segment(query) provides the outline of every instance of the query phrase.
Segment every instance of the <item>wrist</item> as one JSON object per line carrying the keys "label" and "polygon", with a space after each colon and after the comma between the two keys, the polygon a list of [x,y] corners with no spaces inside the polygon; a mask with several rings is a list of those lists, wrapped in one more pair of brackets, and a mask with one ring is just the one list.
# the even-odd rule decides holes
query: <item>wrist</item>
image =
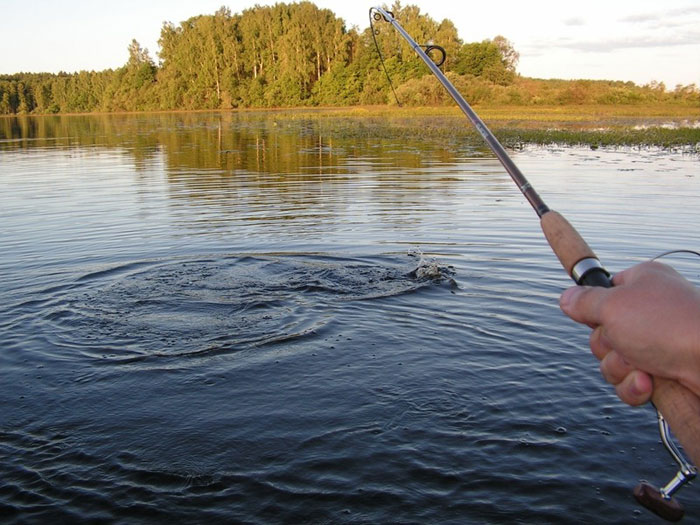
{"label": "wrist", "polygon": [[694,342],[692,343],[691,354],[692,364],[688,373],[688,386],[696,395],[700,396],[700,316],[699,314],[696,324],[697,327],[694,336]]}
{"label": "wrist", "polygon": [[682,369],[680,382],[683,384],[697,395],[700,396],[700,292],[696,291],[696,311],[695,316],[691,325],[693,327],[689,335],[688,341],[689,347],[687,350],[689,358],[687,368]]}

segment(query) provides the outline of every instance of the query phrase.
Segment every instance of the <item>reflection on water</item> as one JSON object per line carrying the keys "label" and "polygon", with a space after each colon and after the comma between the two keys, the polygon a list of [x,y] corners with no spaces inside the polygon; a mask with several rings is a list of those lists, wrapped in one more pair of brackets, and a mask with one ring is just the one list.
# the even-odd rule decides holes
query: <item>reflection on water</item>
{"label": "reflection on water", "polygon": [[346,158],[359,159],[370,158],[387,171],[394,168],[421,169],[436,163],[452,163],[460,153],[449,149],[435,149],[414,138],[406,147],[397,148],[395,143],[374,138],[345,140],[333,138],[339,131],[363,126],[363,119],[331,116],[315,118],[307,112],[291,119],[288,113],[278,116],[273,113],[223,113],[211,114],[189,113],[164,113],[160,114],[134,115],[17,117],[0,119],[0,150],[6,151],[47,146],[52,148],[99,147],[121,149],[133,158],[136,169],[148,167],[149,161],[157,162],[161,152],[165,153],[168,167],[181,172],[193,169],[215,173],[244,171],[298,176],[298,180],[314,180],[328,170],[336,172]]}
{"label": "reflection on water", "polygon": [[[233,522],[434,523],[655,522],[636,507],[628,491],[641,477],[660,484],[674,473],[670,459],[660,450],[651,411],[623,408],[600,378],[587,349],[587,331],[566,320],[556,306],[560,291],[570,284],[541,236],[535,215],[493,158],[462,144],[363,137],[367,119],[269,113],[123,115],[0,119],[0,289],[3,299],[0,305],[0,515],[8,522],[44,521]],[[697,157],[659,151],[529,148],[516,152],[514,158],[549,204],[572,219],[613,271],[672,248],[699,248],[700,198]],[[692,279],[700,280],[698,262],[680,257],[672,262]],[[691,522],[700,516],[692,488],[682,495]]]}

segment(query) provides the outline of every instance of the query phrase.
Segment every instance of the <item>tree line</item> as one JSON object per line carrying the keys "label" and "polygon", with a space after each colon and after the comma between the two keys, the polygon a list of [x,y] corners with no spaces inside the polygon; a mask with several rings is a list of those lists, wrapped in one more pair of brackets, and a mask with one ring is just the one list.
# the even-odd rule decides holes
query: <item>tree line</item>
{"label": "tree line", "polygon": [[[436,105],[452,103],[416,55],[391,26],[381,21],[361,32],[347,25],[331,11],[305,2],[253,7],[235,15],[225,6],[212,15],[198,15],[178,24],[164,23],[159,40],[158,64],[135,39],[128,47],[128,60],[122,68],[72,73],[22,73],[0,76],[0,114],[29,114],[165,110],[184,109],[189,110],[332,105],[341,106],[395,103],[375,47],[375,36],[401,103],[411,105]],[[700,105],[700,91],[694,85],[677,87],[671,92],[660,82],[641,87],[629,82],[597,81],[566,81],[527,79],[517,74],[518,54],[509,41],[501,36],[480,42],[463,43],[452,21],[437,22],[412,5],[402,7],[398,1],[392,5],[393,14],[418,42],[436,42],[446,49],[447,59],[442,69],[472,103],[489,102],[503,104],[624,104],[670,102]]]}

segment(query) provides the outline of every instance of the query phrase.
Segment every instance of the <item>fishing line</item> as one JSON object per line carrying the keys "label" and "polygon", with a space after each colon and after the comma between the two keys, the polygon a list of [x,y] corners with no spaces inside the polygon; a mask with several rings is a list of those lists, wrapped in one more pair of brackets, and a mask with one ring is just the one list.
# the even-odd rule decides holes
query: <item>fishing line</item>
{"label": "fishing line", "polygon": [[[373,20],[379,21],[383,19],[383,16],[377,12],[372,14],[374,8],[370,8],[370,28],[373,39],[382,67],[393,93],[398,106],[401,107],[402,105],[399,99],[381,51],[377,38],[376,37],[380,34],[379,30],[374,28]],[[428,56],[434,51],[438,51],[441,55],[439,60],[431,59],[438,68],[443,65],[446,59],[446,50],[441,46],[430,43],[432,44],[420,45],[419,47],[423,48]],[[390,15],[394,19],[394,15],[392,11],[383,11]]]}
{"label": "fishing line", "polygon": [[671,250],[663,253],[652,258],[651,261],[655,261],[664,257],[669,256],[675,254],[680,254],[682,253],[695,255],[700,257],[700,252],[688,249],[678,249],[676,250]]}
{"label": "fishing line", "polygon": [[[558,212],[550,210],[510,157],[498,140],[439,68],[438,64],[429,57],[428,52],[440,46],[417,44],[397,21],[392,13],[380,7],[373,7],[368,11],[375,44],[381,57],[373,22],[383,20],[393,26],[425,64],[450,95],[499,160],[515,184],[539,217],[542,230],[551,248],[576,284],[609,288],[613,285],[610,274],[603,266],[596,255],[572,225]],[[670,440],[667,421],[671,424],[677,436],[686,446],[694,457],[700,457],[700,420],[697,416],[700,411],[700,402],[696,395],[676,381],[656,377],[651,401],[656,409],[660,435],[665,447],[679,464],[679,472],[666,486],[658,489],[643,482],[635,488],[634,494],[638,502],[667,520],[676,521],[682,518],[684,513],[682,506],[671,496],[681,487],[695,477],[696,469],[683,458]],[[393,85],[385,66],[385,72],[393,89]]]}
{"label": "fishing line", "polygon": [[[382,14],[376,13],[372,17],[372,9],[370,9],[370,27],[373,39],[382,67],[393,93],[398,106],[402,106],[395,89],[389,73],[384,60],[383,55],[380,48],[376,37],[379,33],[379,30],[374,28],[373,19],[378,20],[382,20]],[[387,11],[388,12],[393,18],[393,12]]]}

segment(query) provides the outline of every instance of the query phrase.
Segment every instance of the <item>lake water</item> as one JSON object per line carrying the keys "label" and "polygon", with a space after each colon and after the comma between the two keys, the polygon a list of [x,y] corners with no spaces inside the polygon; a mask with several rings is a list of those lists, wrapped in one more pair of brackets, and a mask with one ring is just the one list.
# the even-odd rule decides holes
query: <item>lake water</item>
{"label": "lake water", "polygon": [[[0,516],[8,523],[54,522],[429,523],[657,523],[657,519],[635,504],[630,492],[640,479],[663,485],[676,470],[660,443],[652,409],[624,407],[601,378],[587,346],[588,330],[562,316],[556,300],[569,281],[540,233],[538,219],[491,154],[456,142],[363,138],[365,120],[313,114],[174,114],[0,119]],[[670,249],[700,249],[700,162],[697,156],[657,150],[532,147],[513,152],[514,159],[548,204],[573,222],[612,272]],[[680,492],[689,523],[700,523],[700,496],[696,485]],[[700,281],[700,261],[678,255],[667,260],[696,282]]]}

